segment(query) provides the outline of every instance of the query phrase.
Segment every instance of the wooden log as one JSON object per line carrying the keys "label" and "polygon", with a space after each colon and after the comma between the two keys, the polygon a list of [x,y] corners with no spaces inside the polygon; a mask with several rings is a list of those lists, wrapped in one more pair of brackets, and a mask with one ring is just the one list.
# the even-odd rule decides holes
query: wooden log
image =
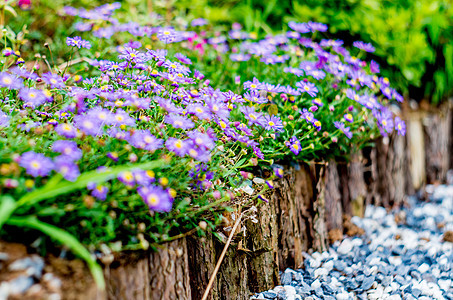
{"label": "wooden log", "polygon": [[341,201],[340,182],[340,178],[337,170],[338,166],[334,160],[328,162],[326,173],[325,204],[325,215],[327,230],[329,233],[333,230],[338,230],[343,233],[343,210]]}
{"label": "wooden log", "polygon": [[411,111],[406,114],[406,118],[407,130],[406,134],[409,152],[410,154],[410,170],[412,186],[416,189],[421,189],[426,182],[425,152],[425,143],[422,119],[423,119],[423,114],[419,111]]}
{"label": "wooden log", "polygon": [[448,102],[441,105],[438,109],[434,109],[426,114],[423,120],[424,126],[424,131],[426,158],[426,167],[427,183],[441,183],[446,181],[446,175],[450,165],[450,157],[451,153],[450,142],[450,137],[452,118],[452,112],[450,103]]}
{"label": "wooden log", "polygon": [[[212,233],[207,232],[205,237],[191,236],[187,237],[187,244],[189,263],[189,270],[191,289],[191,293],[192,299],[201,299],[206,289],[210,277],[213,273],[216,262],[216,252]],[[217,285],[217,281],[215,281],[207,299],[213,300],[220,298]]]}
{"label": "wooden log", "polygon": [[[272,200],[268,203],[264,203],[258,206],[256,217],[257,222],[249,218],[245,223],[245,230],[244,243],[247,256],[248,280],[248,286],[251,292],[259,292],[270,289],[279,284],[278,263],[278,241],[277,218],[275,208],[276,203]],[[270,191],[265,195],[267,199],[272,199],[271,195],[274,191]]]}
{"label": "wooden log", "polygon": [[348,166],[348,187],[351,206],[351,211],[352,215],[357,216],[363,217],[365,208],[366,188],[364,177],[364,171],[363,158],[361,152],[356,152],[351,154],[350,159]]}
{"label": "wooden log", "polygon": [[303,252],[310,249],[322,251],[326,249],[327,232],[324,222],[323,212],[325,208],[324,197],[321,193],[323,189],[324,181],[318,186],[318,182],[324,175],[323,169],[312,165],[303,164],[295,167],[291,167],[287,168],[284,176],[281,180],[277,182],[272,199],[276,204],[277,225],[278,227],[279,269],[282,271],[289,267],[294,268],[298,268],[302,267],[303,261]]}

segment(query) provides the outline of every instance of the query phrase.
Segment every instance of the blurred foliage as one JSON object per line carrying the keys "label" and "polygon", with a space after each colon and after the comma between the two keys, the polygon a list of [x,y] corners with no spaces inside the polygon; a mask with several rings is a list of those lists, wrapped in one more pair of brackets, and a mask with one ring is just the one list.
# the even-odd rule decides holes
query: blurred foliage
{"label": "blurred foliage", "polygon": [[[193,18],[205,17],[215,26],[229,26],[235,22],[243,23],[246,31],[267,34],[285,29],[289,21],[305,22],[310,20],[329,24],[329,32],[326,37],[343,39],[348,46],[357,39],[372,43],[376,48],[376,52],[368,57],[380,63],[383,76],[390,78],[396,88],[408,97],[418,100],[426,99],[436,104],[452,95],[453,87],[453,10],[451,0],[336,0],[270,1],[247,0],[243,1],[235,0],[127,0],[120,3],[127,8],[127,15],[122,18],[143,23],[143,21],[152,24],[156,22],[154,12],[161,14],[167,21],[172,20],[183,25]],[[57,52],[56,57],[64,57],[64,41],[66,36],[73,34],[74,30],[67,26],[61,26],[64,22],[68,22],[71,18],[57,13],[66,5],[90,8],[113,1],[69,0],[40,0],[32,2],[31,11],[22,13],[10,25],[7,16],[6,24],[11,26],[14,32],[20,32],[25,24],[32,24],[27,30],[28,41],[21,46],[21,50],[30,53],[42,52],[44,42],[52,43],[52,51]]]}
{"label": "blurred foliage", "polygon": [[427,1],[423,0],[338,0],[270,1],[249,0],[245,1],[229,0],[199,0],[195,1],[178,1],[178,7],[191,7],[196,17],[205,17],[215,24],[238,22],[244,24],[248,31],[269,33],[273,30],[279,30],[290,21],[305,22],[310,20],[329,24],[329,37],[343,39],[346,45],[351,45],[354,40],[361,40],[372,43],[377,49],[372,58],[381,64],[382,74],[390,78],[397,88],[411,98],[418,100],[426,99],[436,104],[452,95],[453,87],[453,13],[452,2],[448,0]]}

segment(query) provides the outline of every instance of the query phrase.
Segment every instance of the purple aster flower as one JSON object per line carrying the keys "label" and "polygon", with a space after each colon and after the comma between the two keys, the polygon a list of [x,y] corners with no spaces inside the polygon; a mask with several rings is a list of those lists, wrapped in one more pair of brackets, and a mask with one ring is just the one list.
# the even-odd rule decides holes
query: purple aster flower
{"label": "purple aster flower", "polygon": [[191,25],[192,26],[194,27],[207,25],[208,23],[208,21],[206,19],[202,18],[199,18],[192,20]]}
{"label": "purple aster flower", "polygon": [[121,172],[117,177],[119,181],[120,181],[127,186],[131,187],[135,185],[135,179],[133,173],[129,171],[123,171],[125,172]]}
{"label": "purple aster flower", "polygon": [[315,22],[309,21],[307,25],[310,29],[311,32],[319,31],[322,32],[326,32],[328,30],[328,26],[326,24]]}
{"label": "purple aster flower", "polygon": [[42,74],[41,78],[45,83],[50,85],[52,89],[53,88],[59,88],[61,89],[65,87],[65,84],[63,83],[63,79],[59,76],[50,72],[49,72]]}
{"label": "purple aster flower", "polygon": [[91,195],[96,198],[103,201],[104,200],[106,200],[109,189],[105,186],[99,185],[97,185],[93,183],[89,183],[87,187],[90,191],[91,189]]}
{"label": "purple aster flower", "polygon": [[59,156],[54,159],[55,165],[55,170],[62,175],[66,180],[74,182],[79,177],[80,173],[78,165],[73,162],[72,160],[68,160],[68,157],[65,155],[61,155],[63,156]]}
{"label": "purple aster flower", "polygon": [[267,101],[269,100],[265,97],[261,96],[260,92],[257,90],[250,90],[243,95],[244,99],[248,100],[255,103],[262,104],[269,102]]}
{"label": "purple aster flower", "polygon": [[172,207],[173,199],[169,194],[169,193],[159,186],[150,185],[148,186],[144,186],[137,189],[138,194],[142,197],[144,201],[148,206],[152,210],[166,212],[170,211]]}
{"label": "purple aster flower", "polygon": [[251,56],[250,54],[238,53],[234,53],[230,55],[230,59],[231,61],[242,62],[250,60]]}
{"label": "purple aster flower", "polygon": [[134,178],[135,182],[139,185],[144,186],[146,186],[150,184],[155,181],[155,175],[153,171],[135,170],[133,171],[132,171]]}
{"label": "purple aster flower", "polygon": [[179,107],[175,107],[177,106],[169,99],[160,97],[155,97],[155,99],[159,106],[163,109],[169,113],[172,113],[179,114],[183,112],[183,109]]}
{"label": "purple aster flower", "polygon": [[168,150],[173,152],[177,155],[182,157],[183,156],[187,154],[190,147],[190,143],[186,141],[179,139],[170,137],[165,143],[165,147],[166,146]]}
{"label": "purple aster flower", "polygon": [[46,97],[42,91],[37,89],[31,88],[22,88],[19,92],[18,96],[24,101],[24,106],[27,107],[33,107],[33,108],[43,104],[46,102]]}
{"label": "purple aster flower", "polygon": [[78,115],[74,117],[74,124],[76,128],[77,128],[87,135],[92,135],[94,136],[99,135],[103,132],[103,128],[102,123],[98,120],[88,115]]}
{"label": "purple aster flower", "polygon": [[157,38],[161,41],[167,44],[175,41],[177,37],[177,34],[175,30],[171,28],[164,28],[157,33]]}
{"label": "purple aster flower", "polygon": [[307,33],[311,31],[310,28],[307,23],[297,23],[293,21],[292,21],[288,23],[288,26],[295,31],[299,32],[300,33]]}
{"label": "purple aster flower", "polygon": [[122,125],[129,126],[135,126],[135,120],[126,112],[120,109],[118,109],[111,120],[112,125],[117,126],[124,126]]}
{"label": "purple aster flower", "polygon": [[212,97],[205,100],[206,105],[209,109],[212,114],[216,116],[222,120],[224,120],[228,119],[229,115],[229,111],[227,106],[219,99],[217,99],[213,97]]}
{"label": "purple aster flower", "polygon": [[355,41],[353,44],[353,46],[359,49],[363,50],[367,52],[373,52],[375,51],[375,47],[370,43],[366,43],[362,41]]}
{"label": "purple aster flower", "polygon": [[144,149],[148,151],[155,151],[160,148],[161,148],[163,144],[163,140],[157,138],[153,135],[147,130],[136,130],[132,136],[130,138],[130,143],[135,147],[140,149]]}
{"label": "purple aster flower", "polygon": [[7,114],[0,110],[0,127],[7,127],[9,125],[9,121],[10,119]]}
{"label": "purple aster flower", "polygon": [[277,177],[282,178],[283,178],[284,172],[282,168],[275,168],[274,171],[274,173]]}
{"label": "purple aster flower", "polygon": [[380,67],[378,63],[373,60],[371,60],[370,65],[370,69],[371,73],[379,73],[380,71]]}
{"label": "purple aster flower", "polygon": [[26,173],[34,177],[42,176],[46,176],[50,174],[50,173],[54,168],[54,164],[51,159],[47,157],[40,153],[36,153],[32,151],[30,151],[21,155],[19,163],[20,166],[26,169]]}
{"label": "purple aster flower", "polygon": [[215,146],[215,140],[207,134],[206,133],[202,133],[196,130],[187,133],[188,136],[196,146],[201,147],[207,149],[213,149]]}
{"label": "purple aster flower", "polygon": [[185,117],[178,115],[174,114],[170,114],[165,117],[165,123],[170,124],[175,128],[188,129],[189,129],[194,127],[194,123],[190,120]]}
{"label": "purple aster flower", "polygon": [[308,75],[311,76],[316,79],[318,80],[323,79],[324,79],[326,75],[325,72],[324,72],[320,70],[314,69],[316,70],[306,71],[307,76]]}
{"label": "purple aster flower", "polygon": [[344,119],[349,122],[352,123],[353,121],[353,116],[349,113],[348,113],[344,115]]}
{"label": "purple aster flower", "polygon": [[73,38],[67,36],[66,43],[69,47],[70,46],[76,47],[80,49],[81,48],[91,49],[91,45],[90,42],[80,39],[82,38],[77,36]]}
{"label": "purple aster flower", "polygon": [[300,142],[297,138],[297,137],[294,136],[290,138],[289,141],[285,141],[285,145],[296,155],[298,155],[299,154],[301,150],[301,146]]}
{"label": "purple aster flower", "polygon": [[243,113],[245,118],[248,120],[250,125],[256,124],[263,127],[266,121],[262,113],[258,112],[257,113],[253,107],[246,106],[240,108],[241,112]]}
{"label": "purple aster flower", "polygon": [[396,128],[399,135],[404,136],[406,133],[406,125],[404,121],[399,117],[395,117],[395,128]]}
{"label": "purple aster flower", "polygon": [[318,91],[318,90],[314,84],[310,82],[301,81],[296,83],[296,88],[297,86],[299,91],[308,93],[310,96],[314,97],[317,95]]}
{"label": "purple aster flower", "polygon": [[274,116],[267,116],[263,117],[265,118],[264,128],[267,130],[282,131],[284,131],[284,127],[281,120],[276,116],[272,115]]}
{"label": "purple aster flower", "polygon": [[58,134],[67,138],[75,138],[77,135],[77,129],[73,126],[71,124],[65,123],[64,123],[57,125],[57,127],[55,129]]}
{"label": "purple aster flower", "polygon": [[345,127],[345,124],[337,121],[335,121],[334,124],[335,127],[341,131],[350,139],[352,138],[352,132],[350,132],[350,127]]}
{"label": "purple aster flower", "polygon": [[4,72],[0,72],[0,87],[5,87],[9,89],[15,90],[19,89],[23,86],[22,81],[22,79],[15,76],[11,74]]}
{"label": "purple aster flower", "polygon": [[212,117],[208,108],[198,103],[190,103],[186,108],[188,113],[196,115],[199,119],[209,119]]}
{"label": "purple aster flower", "polygon": [[260,88],[261,84],[258,79],[254,77],[252,81],[248,81],[244,82],[244,89],[256,90]]}
{"label": "purple aster flower", "polygon": [[176,53],[175,56],[181,63],[187,64],[191,65],[192,63],[192,62],[189,58],[184,55],[180,53]]}
{"label": "purple aster flower", "polygon": [[62,140],[58,140],[53,143],[52,147],[52,151],[60,153],[65,157],[67,161],[75,161],[79,160],[82,156],[82,151],[77,147],[77,143],[73,141]]}

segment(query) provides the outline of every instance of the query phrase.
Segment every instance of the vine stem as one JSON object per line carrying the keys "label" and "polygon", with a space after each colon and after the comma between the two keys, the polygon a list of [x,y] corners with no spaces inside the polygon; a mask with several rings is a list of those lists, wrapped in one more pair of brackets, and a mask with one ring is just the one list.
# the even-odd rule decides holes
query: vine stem
{"label": "vine stem", "polygon": [[211,276],[208,284],[204,294],[202,298],[202,300],[206,300],[209,294],[211,288],[213,284],[217,273],[223,260],[227,250],[228,249],[234,235],[239,225],[243,215],[242,212],[233,227],[230,234],[226,244],[225,245],[218,261],[216,265],[213,273]]}

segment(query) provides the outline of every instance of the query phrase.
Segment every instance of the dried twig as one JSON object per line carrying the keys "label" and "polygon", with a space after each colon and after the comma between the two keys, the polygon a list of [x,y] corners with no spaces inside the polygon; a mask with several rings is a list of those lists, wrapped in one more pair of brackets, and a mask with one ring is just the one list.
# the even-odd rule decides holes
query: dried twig
{"label": "dried twig", "polygon": [[205,292],[202,298],[202,300],[206,300],[209,294],[211,288],[213,284],[217,273],[219,269],[227,250],[238,227],[241,221],[243,214],[242,212],[239,217],[236,221],[225,245],[218,261],[216,265],[213,273],[211,276]]}

